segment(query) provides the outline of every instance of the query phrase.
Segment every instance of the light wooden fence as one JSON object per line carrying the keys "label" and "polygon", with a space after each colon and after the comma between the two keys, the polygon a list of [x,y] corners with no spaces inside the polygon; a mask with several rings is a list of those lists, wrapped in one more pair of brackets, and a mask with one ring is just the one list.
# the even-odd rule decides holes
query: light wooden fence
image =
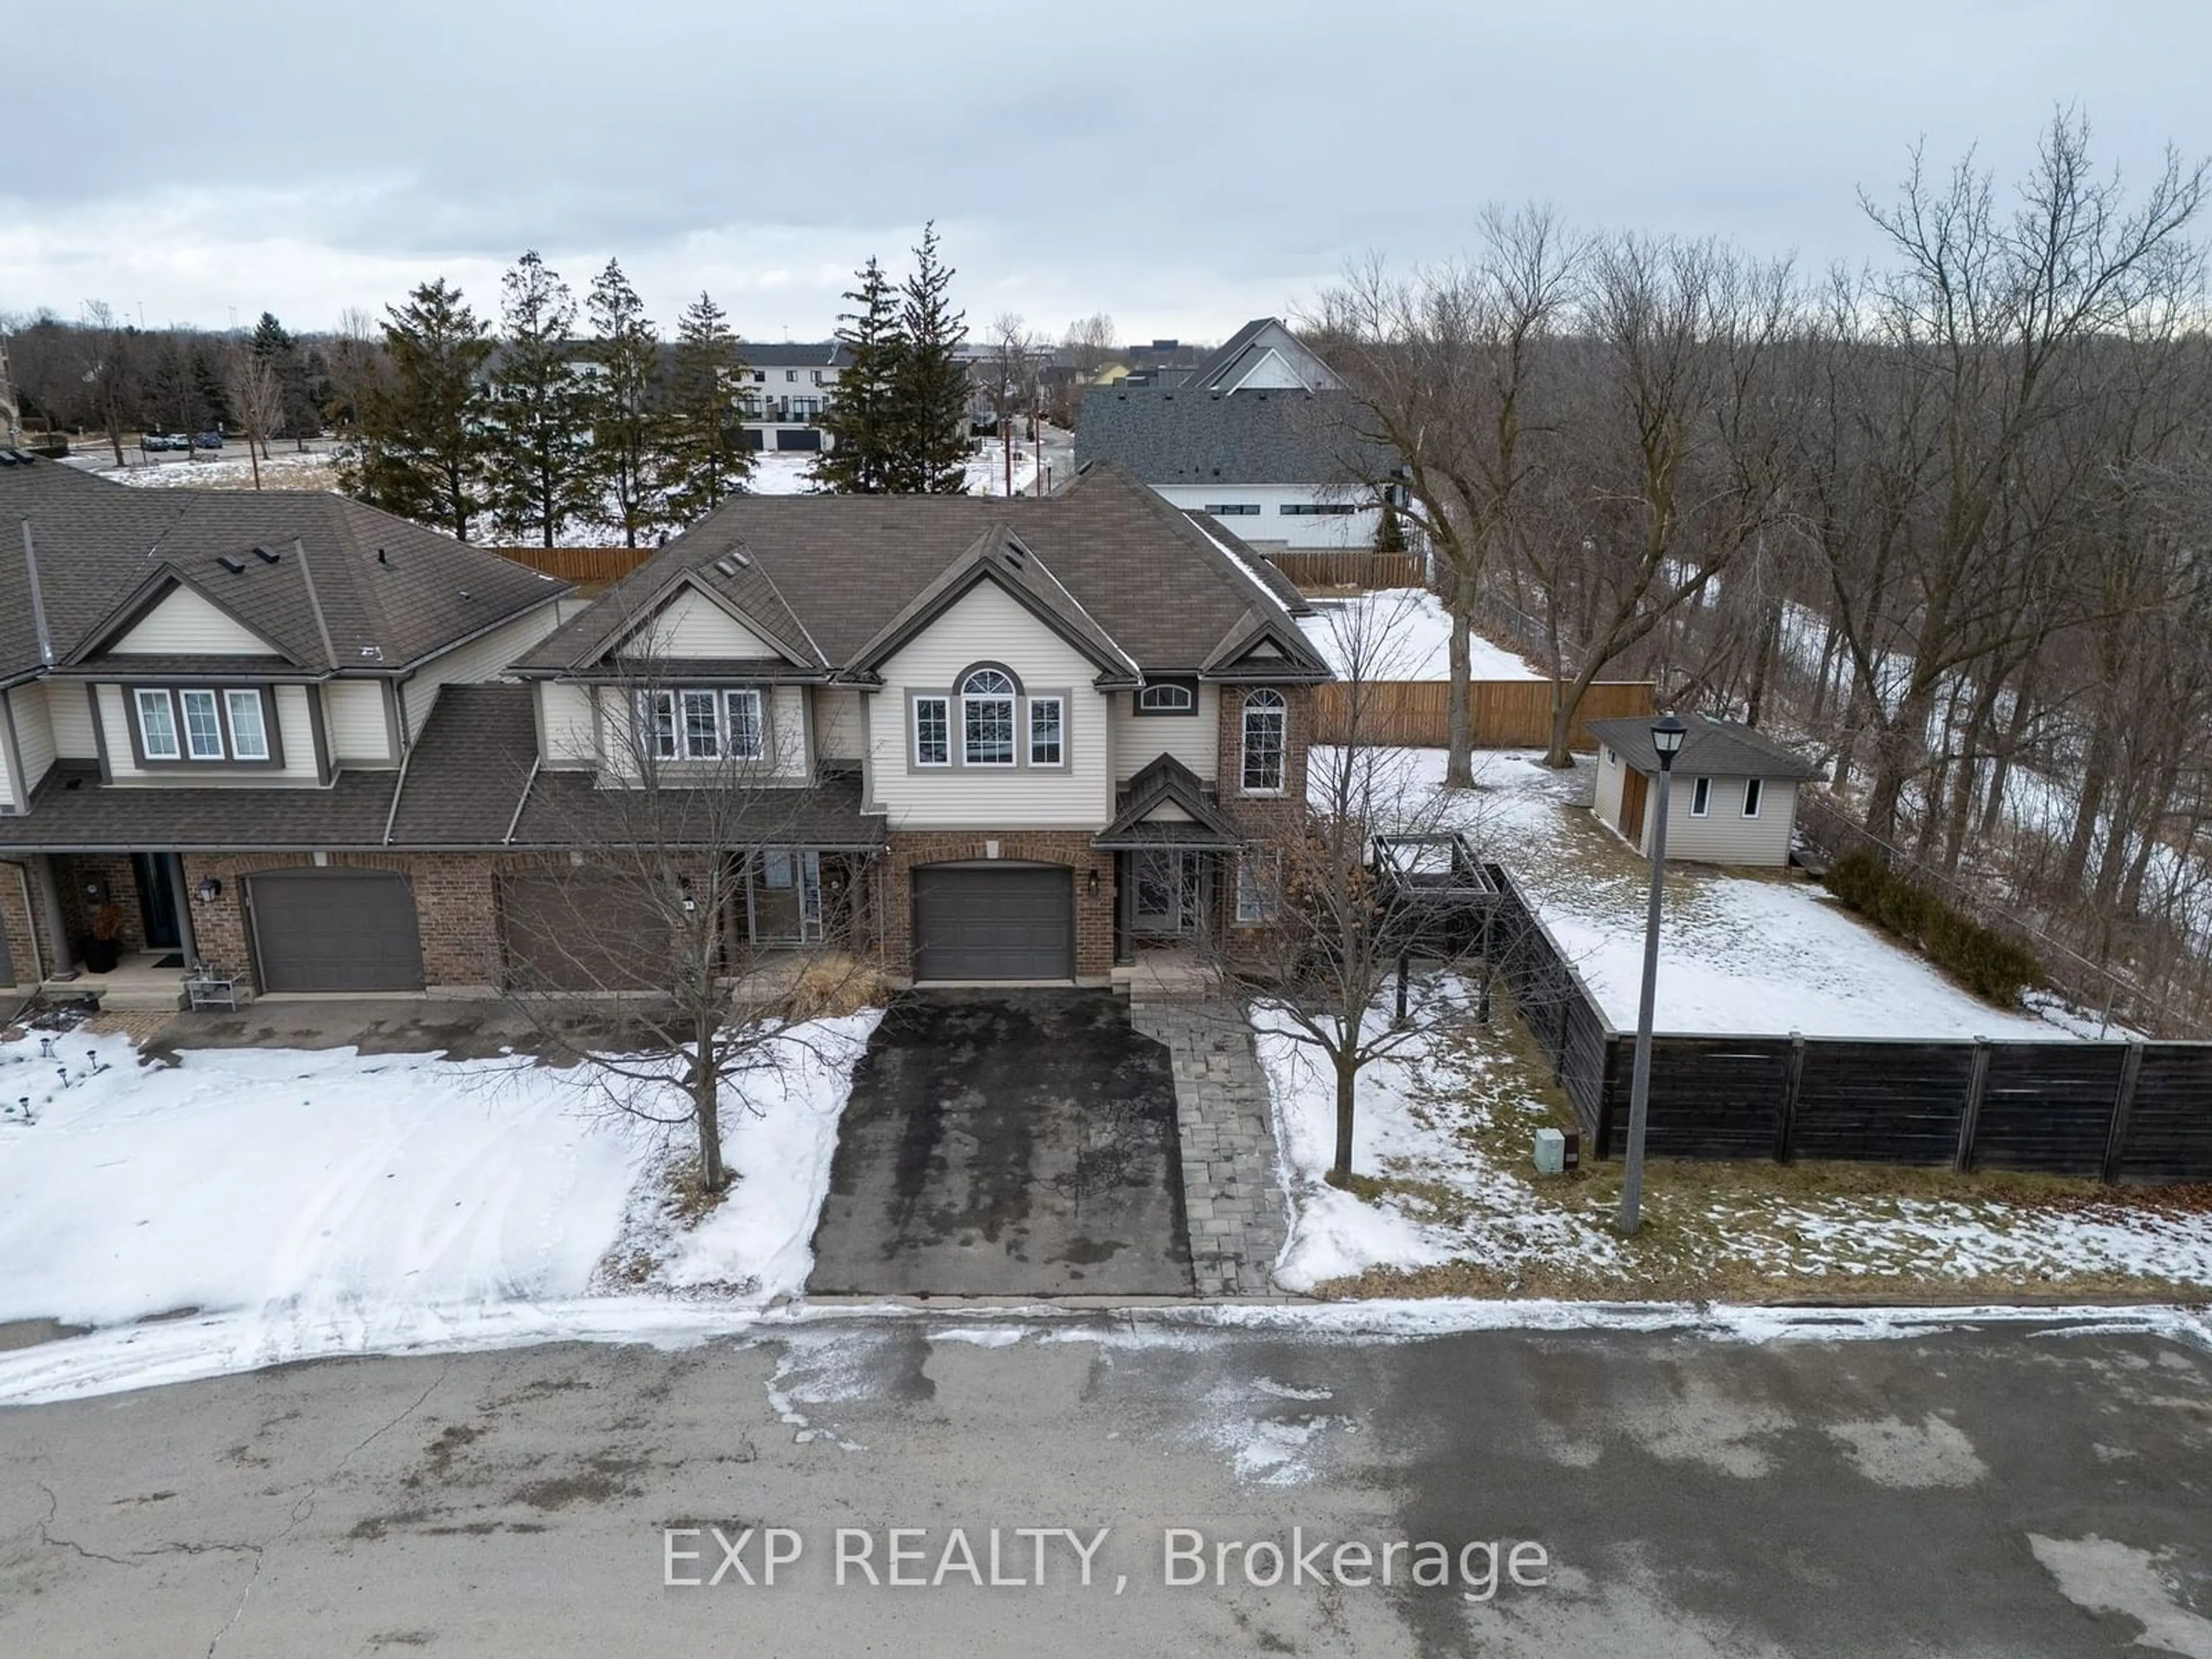
{"label": "light wooden fence", "polygon": [[[1449,683],[1443,681],[1374,682],[1356,687],[1340,681],[1314,688],[1315,740],[1328,743],[1347,741],[1352,735],[1355,692],[1359,741],[1383,744],[1439,747],[1449,744]],[[1550,688],[1547,681],[1472,681],[1468,686],[1472,743],[1484,748],[1543,747],[1551,742]],[[1569,728],[1570,747],[1588,751],[1596,746],[1586,730],[1589,720],[1645,717],[1654,713],[1653,687],[1648,681],[1595,682],[1589,688]]]}
{"label": "light wooden fence", "polygon": [[1319,592],[1350,588],[1364,590],[1420,587],[1425,585],[1425,561],[1418,552],[1385,553],[1363,549],[1318,549],[1270,551],[1264,556],[1300,590]]}
{"label": "light wooden fence", "polygon": [[653,557],[657,550],[620,547],[492,547],[486,550],[550,576],[581,584],[601,585],[614,583]]}

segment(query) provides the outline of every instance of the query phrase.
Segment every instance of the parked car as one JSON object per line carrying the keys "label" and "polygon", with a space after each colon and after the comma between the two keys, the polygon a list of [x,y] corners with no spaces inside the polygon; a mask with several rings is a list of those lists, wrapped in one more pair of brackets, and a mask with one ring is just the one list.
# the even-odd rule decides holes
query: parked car
{"label": "parked car", "polygon": [[185,447],[180,436],[176,437],[150,432],[142,434],[141,448],[148,452],[166,451],[174,447]]}
{"label": "parked car", "polygon": [[198,448],[219,449],[223,447],[224,440],[221,431],[209,430],[199,433],[194,441]]}

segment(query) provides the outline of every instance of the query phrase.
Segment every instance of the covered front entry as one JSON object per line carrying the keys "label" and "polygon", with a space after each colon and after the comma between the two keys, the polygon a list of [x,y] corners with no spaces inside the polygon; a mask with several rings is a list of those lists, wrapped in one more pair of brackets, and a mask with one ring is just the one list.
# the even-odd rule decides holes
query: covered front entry
{"label": "covered front entry", "polygon": [[307,868],[263,872],[246,877],[246,892],[261,986],[265,994],[415,991],[423,988],[422,955],[413,892],[404,877],[388,871]]}
{"label": "covered front entry", "polygon": [[1066,866],[992,864],[923,866],[912,872],[914,971],[916,981],[971,981],[1066,980],[1073,978],[1073,872]]}

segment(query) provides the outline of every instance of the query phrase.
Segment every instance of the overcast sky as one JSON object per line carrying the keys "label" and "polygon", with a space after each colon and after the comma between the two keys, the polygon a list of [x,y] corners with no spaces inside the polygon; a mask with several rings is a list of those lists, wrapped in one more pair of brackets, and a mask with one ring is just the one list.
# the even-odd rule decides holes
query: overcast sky
{"label": "overcast sky", "polygon": [[1008,310],[1055,334],[1079,314],[1110,312],[1124,338],[1218,338],[1249,316],[1293,313],[1351,257],[1376,250],[1405,263],[1462,249],[1483,203],[1547,199],[1578,223],[1726,237],[1815,265],[1876,252],[1856,192],[1892,193],[1917,139],[1947,165],[1975,143],[2002,177],[2014,176],[2056,103],[2080,103],[2095,123],[2098,156],[2140,179],[2170,141],[2192,157],[2212,150],[2212,6],[2203,0],[558,0],[112,5],[81,1],[15,7],[0,39],[13,144],[0,180],[0,313],[104,299],[148,322],[227,326],[271,308],[295,328],[320,328],[442,273],[495,313],[500,270],[533,246],[577,288],[617,255],[662,324],[703,286],[750,338],[818,337],[830,329],[852,267],[874,252],[899,269],[923,219],[936,218],[973,329]]}

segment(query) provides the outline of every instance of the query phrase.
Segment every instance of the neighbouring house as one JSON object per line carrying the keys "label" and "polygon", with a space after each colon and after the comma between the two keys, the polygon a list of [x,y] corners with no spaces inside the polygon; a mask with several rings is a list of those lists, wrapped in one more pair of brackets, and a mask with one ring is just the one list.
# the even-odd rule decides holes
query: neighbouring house
{"label": "neighbouring house", "polygon": [[1372,546],[1378,526],[1380,498],[1355,480],[1388,471],[1382,460],[1352,438],[1352,404],[1341,380],[1279,320],[1267,318],[1249,324],[1185,376],[1164,373],[1141,382],[1137,376],[1085,390],[1075,428],[1078,465],[1106,459],[1121,465],[1177,507],[1212,514],[1247,543],[1263,550]]}
{"label": "neighbouring house", "polygon": [[[522,566],[330,494],[129,490],[54,462],[0,461],[0,516],[17,551],[0,562],[0,979],[21,988],[76,977],[88,943],[113,944],[152,1006],[201,961],[250,994],[471,993],[556,982],[576,963],[532,949],[622,790],[633,738],[669,761],[738,759],[769,807],[702,854],[736,861],[726,938],[763,946],[857,946],[902,979],[1103,981],[1149,943],[1267,925],[1269,846],[1303,814],[1309,690],[1330,672],[1296,625],[1297,594],[1233,535],[1104,466],[1048,499],[743,495],[724,504],[591,605]],[[638,920],[614,909],[594,931],[613,960]],[[122,983],[105,972],[77,981],[109,995]]]}
{"label": "neighbouring house", "polygon": [[330,493],[130,490],[57,462],[12,459],[0,471],[0,981],[21,986],[74,978],[88,946],[139,970],[137,984],[174,1002],[188,963],[202,959],[251,988],[304,992],[421,989],[425,984],[488,988],[500,977],[489,851],[501,844],[506,817],[459,810],[485,787],[471,692],[556,627],[566,585]]}
{"label": "neighbouring house", "polygon": [[827,449],[831,441],[819,422],[835,397],[840,374],[850,363],[850,352],[840,341],[804,343],[743,342],[738,349],[744,365],[738,388],[738,409],[747,446],[756,450],[814,452]]}
{"label": "neighbouring house", "polygon": [[[1667,836],[1668,858],[1728,865],[1781,866],[1789,863],[1799,785],[1821,778],[1820,768],[1750,726],[1709,716],[1692,716],[1673,768]],[[1598,818],[1647,855],[1650,850],[1650,795],[1661,765],[1650,740],[1649,719],[1614,719],[1589,721],[1588,729],[1599,745],[1594,811]]]}
{"label": "neighbouring house", "polygon": [[1118,469],[1095,466],[1048,498],[740,496],[727,501],[516,664],[529,685],[514,722],[538,732],[539,769],[516,815],[520,841],[549,840],[628,763],[633,721],[650,721],[655,755],[719,763],[735,752],[799,798],[777,817],[802,823],[755,886],[785,896],[794,943],[847,939],[878,954],[893,976],[919,981],[1105,981],[1146,943],[1267,923],[1266,885],[1255,878],[1273,840],[1303,812],[1308,688],[1331,677],[1285,605],[1297,599],[1234,536],[1174,508]]}

